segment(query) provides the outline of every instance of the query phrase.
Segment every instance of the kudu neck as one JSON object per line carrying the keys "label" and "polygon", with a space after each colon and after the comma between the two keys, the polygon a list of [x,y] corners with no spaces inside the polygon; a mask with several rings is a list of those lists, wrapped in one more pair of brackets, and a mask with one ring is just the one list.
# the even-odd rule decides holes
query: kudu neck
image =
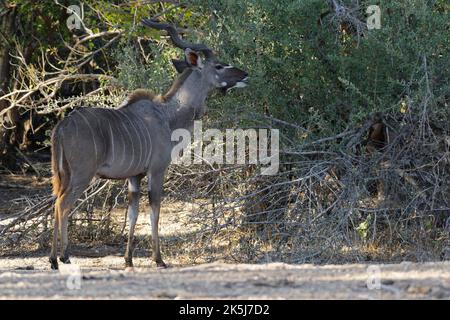
{"label": "kudu neck", "polygon": [[205,111],[205,102],[209,93],[213,87],[205,81],[200,72],[195,70],[187,69],[177,78],[169,91],[165,96],[166,101],[169,106],[169,122],[172,130],[182,128],[192,130],[194,121],[202,117]]}

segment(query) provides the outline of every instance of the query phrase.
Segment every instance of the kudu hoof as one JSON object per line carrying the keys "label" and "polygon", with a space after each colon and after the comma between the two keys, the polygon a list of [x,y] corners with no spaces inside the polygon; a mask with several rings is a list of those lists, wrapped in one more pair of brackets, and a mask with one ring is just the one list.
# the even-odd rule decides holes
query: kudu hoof
{"label": "kudu hoof", "polygon": [[71,261],[70,261],[69,257],[60,257],[60,261],[65,264],[71,264]]}
{"label": "kudu hoof", "polygon": [[125,258],[125,268],[133,268],[133,263],[131,258]]}
{"label": "kudu hoof", "polygon": [[58,268],[58,263],[56,258],[49,258],[49,261],[51,265],[51,269],[54,270],[58,270],[59,266]]}
{"label": "kudu hoof", "polygon": [[135,271],[134,268],[135,267],[130,266],[132,267],[127,266],[129,267],[125,267],[124,271],[128,273],[131,273]]}

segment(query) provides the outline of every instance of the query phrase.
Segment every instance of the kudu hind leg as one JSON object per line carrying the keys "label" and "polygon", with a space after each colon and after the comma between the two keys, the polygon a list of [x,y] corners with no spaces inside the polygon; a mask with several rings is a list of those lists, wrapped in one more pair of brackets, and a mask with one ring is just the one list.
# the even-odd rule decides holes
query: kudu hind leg
{"label": "kudu hind leg", "polygon": [[125,263],[126,267],[132,267],[133,265],[132,259],[134,246],[134,234],[136,222],[138,217],[139,209],[139,201],[140,185],[141,177],[132,177],[128,179],[128,201],[127,214],[129,222],[129,230],[127,246],[125,254]]}
{"label": "kudu hind leg", "polygon": [[54,226],[52,244],[51,251],[49,259],[49,261],[53,270],[57,270],[58,268],[57,255],[58,243],[59,221],[60,213],[59,215],[60,204],[59,197],[58,197],[55,202],[54,211]]}
{"label": "kudu hind leg", "polygon": [[158,230],[160,207],[163,190],[164,173],[160,173],[156,174],[152,174],[149,180],[149,192],[148,192],[150,207],[151,205],[150,217],[151,221],[152,237],[152,251],[153,259],[156,263],[158,268],[166,268],[166,265],[163,261],[161,257]]}
{"label": "kudu hind leg", "polygon": [[70,185],[60,197],[59,218],[59,223],[61,240],[61,244],[60,261],[66,264],[70,263],[68,248],[68,223],[69,215],[76,200],[81,196],[83,192],[88,186],[91,179],[87,179],[82,181],[74,182]]}

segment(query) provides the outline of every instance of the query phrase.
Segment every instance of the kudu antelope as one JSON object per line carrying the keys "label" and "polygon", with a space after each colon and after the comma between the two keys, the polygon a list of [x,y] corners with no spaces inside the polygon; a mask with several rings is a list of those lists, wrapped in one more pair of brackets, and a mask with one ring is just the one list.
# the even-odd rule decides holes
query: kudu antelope
{"label": "kudu antelope", "polygon": [[[171,160],[171,152],[174,142],[171,141],[171,131],[180,128],[191,130],[195,121],[204,115],[206,98],[214,87],[227,91],[234,87],[244,87],[247,82],[247,73],[235,67],[218,61],[211,49],[204,45],[188,43],[182,40],[173,26],[143,18],[142,23],[146,26],[167,32],[175,46],[185,50],[185,60],[173,60],[176,69],[181,75],[176,79],[168,92],[161,96],[153,96],[140,90],[133,93],[122,105],[115,109],[93,108],[83,108],[75,110],[55,127],[52,136],[52,152],[53,192],[56,197],[54,230],[50,260],[52,269],[58,269],[57,254],[58,230],[60,235],[61,244],[60,261],[70,263],[68,252],[68,216],[74,203],[95,176],[110,179],[128,179],[129,199],[128,208],[129,232],[124,265],[132,267],[132,259],[134,230],[138,214],[140,181],[146,174],[148,178],[148,195],[151,208],[150,214],[153,258],[159,268],[166,266],[161,257],[158,234],[158,224],[165,172]],[[204,60],[199,54],[204,54]]]}

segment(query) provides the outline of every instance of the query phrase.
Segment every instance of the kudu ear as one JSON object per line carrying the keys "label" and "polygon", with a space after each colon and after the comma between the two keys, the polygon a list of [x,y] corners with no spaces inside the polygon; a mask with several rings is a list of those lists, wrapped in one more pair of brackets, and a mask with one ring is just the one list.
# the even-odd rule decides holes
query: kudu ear
{"label": "kudu ear", "polygon": [[185,51],[186,62],[191,66],[201,68],[203,67],[203,63],[201,58],[199,54],[191,49],[190,48],[186,48]]}
{"label": "kudu ear", "polygon": [[184,60],[172,59],[172,62],[178,73],[182,73],[187,67],[189,67],[188,63]]}

